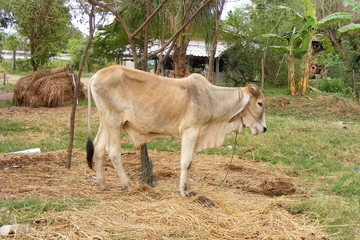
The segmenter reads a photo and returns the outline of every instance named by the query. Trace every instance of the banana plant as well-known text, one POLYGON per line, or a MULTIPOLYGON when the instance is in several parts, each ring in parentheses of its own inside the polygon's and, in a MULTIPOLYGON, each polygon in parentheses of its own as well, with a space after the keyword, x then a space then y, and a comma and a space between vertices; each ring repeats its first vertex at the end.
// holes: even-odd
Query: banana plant
MULTIPOLYGON (((360 32, 360 24, 356 24, 352 23, 344 26, 338 29, 338 32, 342 33, 353 32, 360 32)), ((360 12, 360 4, 355 2, 352 0, 346 0, 347 3, 355 9, 360 12)))
MULTIPOLYGON (((305 16, 302 16, 303 25, 297 32, 294 28, 289 40, 284 37, 279 36, 275 34, 263 34, 262 36, 266 38, 283 39, 287 44, 283 46, 271 46, 272 48, 277 49, 285 50, 287 52, 288 60, 288 78, 290 90, 293 95, 299 92, 304 95, 308 88, 310 66, 313 49, 312 48, 312 42, 314 37, 318 30, 318 28, 335 22, 352 18, 352 13, 340 12, 331 14, 318 21, 316 17, 316 9, 310 0, 302 0, 306 6, 305 16), (294 65, 294 56, 301 58, 305 57, 301 78, 297 87, 296 88, 294 65), (299 44, 300 43, 299 47, 295 47, 299 44)), ((289 11, 295 12, 297 16, 301 16, 292 9, 288 7, 281 6, 277 8, 283 9, 289 11)))
POLYGON ((302 73, 302 76, 298 86, 299 90, 304 95, 308 88, 309 78, 309 74, 311 65, 312 51, 313 53, 312 45, 312 41, 319 28, 330 24, 336 22, 344 20, 351 19, 353 14, 345 12, 339 12, 331 14, 318 21, 316 17, 316 7, 312 4, 311 0, 304 0, 306 7, 306 18, 305 16, 306 24, 306 29, 307 35, 306 37, 308 42, 308 46, 302 73))
POLYGON ((290 36, 280 36, 276 34, 268 33, 270 34, 263 34, 262 37, 277 40, 285 45, 270 46, 270 48, 278 50, 285 52, 287 56, 288 76, 288 82, 290 90, 293 95, 296 93, 295 68, 294 58, 301 58, 306 52, 307 48, 303 47, 307 44, 303 40, 303 34, 294 28, 290 36), (296 45, 300 42, 299 46, 296 45))

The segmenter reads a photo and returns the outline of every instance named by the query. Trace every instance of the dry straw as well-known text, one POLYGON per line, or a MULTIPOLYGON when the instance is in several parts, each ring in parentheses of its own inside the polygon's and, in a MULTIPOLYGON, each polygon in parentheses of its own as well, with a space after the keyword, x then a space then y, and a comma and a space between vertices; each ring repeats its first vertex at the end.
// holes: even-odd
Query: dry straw
POLYGON ((232 163, 227 181, 216 191, 209 191, 222 180, 227 168, 229 156, 215 155, 198 155, 193 165, 192 178, 194 178, 193 189, 198 195, 191 198, 183 198, 176 192, 179 176, 179 153, 171 153, 150 151, 154 165, 154 174, 157 180, 157 186, 153 188, 138 182, 140 165, 138 157, 132 152, 122 154, 126 169, 133 183, 133 191, 129 193, 120 189, 119 180, 109 160, 106 165, 106 173, 109 192, 100 191, 93 178, 94 172, 87 168, 84 151, 75 151, 73 169, 65 170, 66 151, 55 151, 57 152, 33 154, 0 154, 0 182, 7 183, 0 188, 1 195, 6 198, 20 198, 35 195, 43 199, 59 198, 64 199, 92 199, 91 204, 84 209, 71 209, 61 212, 47 212, 30 224, 37 231, 18 239, 326 239, 321 226, 304 215, 300 214, 292 215, 286 206, 293 203, 298 195, 306 195, 301 186, 301 180, 287 176, 280 170, 270 170, 267 164, 238 158, 232 163), (214 206, 204 202, 200 203, 199 198, 210 199, 214 206), (21 166, 21 168, 6 168, 14 165, 21 166), (280 191, 275 188, 285 188, 280 191))
MULTIPOLYGON (((29 74, 19 79, 14 87, 13 104, 16 106, 39 107, 55 107, 64 106, 72 102, 74 85, 73 82, 73 73, 69 67, 64 67, 66 68, 49 69, 40 70, 29 74)), ((85 94, 83 88, 83 84, 82 83, 78 89, 79 99, 85 99, 85 94)))

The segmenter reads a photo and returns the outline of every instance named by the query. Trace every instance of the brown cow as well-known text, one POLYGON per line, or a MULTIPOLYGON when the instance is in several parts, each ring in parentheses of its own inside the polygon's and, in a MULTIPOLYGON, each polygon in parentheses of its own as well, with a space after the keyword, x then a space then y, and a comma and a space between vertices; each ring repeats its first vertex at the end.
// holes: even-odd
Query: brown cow
POLYGON ((130 189, 130 182, 123 168, 120 150, 120 130, 123 129, 127 132, 137 149, 158 137, 171 137, 181 140, 181 170, 179 190, 182 196, 188 196, 190 192, 190 177, 189 172, 194 153, 207 148, 222 146, 225 136, 233 132, 241 132, 244 126, 249 127, 253 135, 266 131, 264 107, 264 96, 256 85, 251 84, 241 88, 219 87, 211 84, 202 75, 194 74, 182 79, 171 79, 117 65, 112 65, 99 71, 90 79, 88 88, 89 106, 89 139, 87 147, 87 156, 88 164, 92 168, 94 154, 97 179, 100 186, 105 187, 103 160, 106 151, 109 155, 121 180, 122 187, 130 189), (91 115, 91 94, 99 111, 100 125, 98 132, 93 144, 90 137, 91 115))

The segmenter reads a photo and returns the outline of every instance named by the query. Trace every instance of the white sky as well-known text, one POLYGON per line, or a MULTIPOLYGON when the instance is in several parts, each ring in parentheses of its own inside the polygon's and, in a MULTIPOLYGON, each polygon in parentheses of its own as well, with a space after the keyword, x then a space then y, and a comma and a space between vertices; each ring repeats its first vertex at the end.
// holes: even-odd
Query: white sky
MULTIPOLYGON (((251 4, 251 0, 226 0, 226 2, 223 10, 222 19, 225 19, 227 16, 228 11, 233 10, 236 8, 241 7, 247 4, 251 4)), ((81 23, 79 21, 79 17, 78 15, 77 19, 72 18, 72 20, 73 24, 79 28, 83 33, 88 34, 88 24, 87 22, 81 23)), ((11 29, 5 29, 5 32, 9 33, 13 33, 15 32, 13 28, 9 28, 11 29)), ((107 23, 109 23, 112 21, 113 17, 111 16, 108 21, 107 23)), ((69 1, 71 4, 71 0, 69 1)))
POLYGON ((222 19, 226 19, 227 15, 227 14, 230 10, 234 10, 236 8, 242 7, 246 5, 251 4, 251 0, 227 0, 225 4, 221 18, 222 19))
MULTIPOLYGON (((251 0, 226 0, 221 19, 226 19, 228 11, 233 10, 236 8, 242 7, 248 4, 251 4, 251 0)), ((75 20, 73 20, 73 24, 79 28, 83 33, 88 34, 88 25, 87 23, 81 24, 79 23, 75 20)), ((108 22, 107 22, 108 24, 112 22, 113 16, 110 16, 108 22)))

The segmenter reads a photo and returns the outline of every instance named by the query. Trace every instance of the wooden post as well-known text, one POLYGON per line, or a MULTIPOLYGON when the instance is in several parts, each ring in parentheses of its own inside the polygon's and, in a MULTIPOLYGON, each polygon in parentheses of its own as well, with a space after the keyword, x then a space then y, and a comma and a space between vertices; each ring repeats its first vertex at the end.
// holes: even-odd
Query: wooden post
POLYGON ((4 71, 3 76, 3 84, 6 85, 6 73, 4 71))

